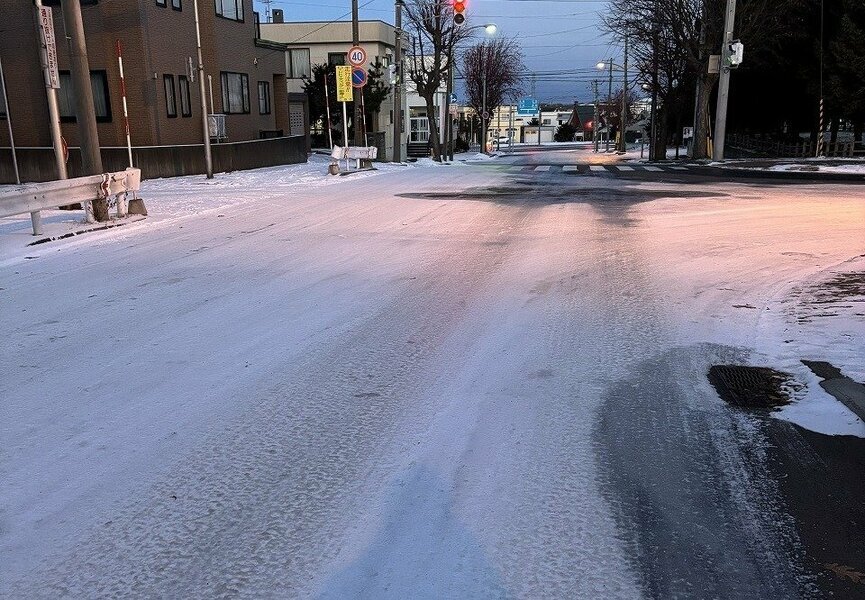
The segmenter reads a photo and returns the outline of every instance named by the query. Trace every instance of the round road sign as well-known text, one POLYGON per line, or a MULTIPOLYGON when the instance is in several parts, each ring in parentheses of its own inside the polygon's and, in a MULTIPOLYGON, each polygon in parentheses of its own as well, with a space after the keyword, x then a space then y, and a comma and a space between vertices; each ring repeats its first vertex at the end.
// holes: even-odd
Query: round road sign
POLYGON ((361 88, 365 86, 367 82, 367 73, 365 69, 357 67, 354 67, 352 71, 352 86, 356 88, 361 88))
POLYGON ((490 116, 489 112, 488 111, 484 111, 483 113, 482 111, 482 118, 485 120, 489 120, 490 116))
POLYGON ((350 64, 357 67, 365 64, 367 60, 367 56, 366 52, 362 47, 358 46, 352 46, 347 53, 347 57, 350 64))

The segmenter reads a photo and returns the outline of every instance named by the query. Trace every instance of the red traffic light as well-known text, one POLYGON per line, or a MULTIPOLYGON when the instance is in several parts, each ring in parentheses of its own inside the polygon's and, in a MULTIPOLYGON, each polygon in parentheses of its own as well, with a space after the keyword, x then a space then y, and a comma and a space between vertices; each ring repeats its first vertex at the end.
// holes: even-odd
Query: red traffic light
POLYGON ((464 13, 466 9, 466 4, 465 0, 453 0, 454 20, 455 25, 462 25, 465 21, 465 17, 464 13))

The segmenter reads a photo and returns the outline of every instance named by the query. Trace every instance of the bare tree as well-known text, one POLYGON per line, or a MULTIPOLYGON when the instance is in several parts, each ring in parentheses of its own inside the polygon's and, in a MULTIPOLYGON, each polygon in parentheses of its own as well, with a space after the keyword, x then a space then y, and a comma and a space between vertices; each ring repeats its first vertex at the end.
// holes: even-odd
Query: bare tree
POLYGON ((469 36, 469 30, 455 25, 453 21, 453 10, 449 4, 440 0, 407 0, 404 4, 406 22, 404 29, 410 38, 406 59, 408 75, 414 84, 418 94, 424 99, 426 105, 433 156, 435 160, 440 161, 442 156, 435 105, 435 96, 451 72, 454 61, 454 46, 469 36))
MULTIPOLYGON (((607 30, 619 37, 628 35, 634 61, 644 79, 657 78, 657 90, 661 104, 656 116, 664 128, 658 127, 659 132, 666 130, 669 118, 675 117, 679 131, 687 101, 684 91, 687 85, 696 86, 694 120, 694 157, 701 158, 708 156, 707 138, 709 130, 710 97, 719 75, 708 73, 709 56, 720 51, 726 0, 610 0, 605 26, 607 30)), ((778 10, 778 0, 743 0, 739 5, 737 15, 737 36, 746 39, 757 34, 757 30, 775 26, 777 19, 769 18, 770 9, 778 10)))
MULTIPOLYGON (((525 70, 522 60, 522 50, 514 39, 500 38, 495 40, 487 40, 470 47, 463 56, 463 73, 466 85, 467 103, 481 116, 484 105, 490 115, 509 98, 514 98, 520 92, 519 83, 525 70), (486 79, 486 101, 484 104, 484 79, 486 79)), ((484 125, 489 125, 489 117, 484 125)), ((486 145, 486 139, 481 142, 486 145)))

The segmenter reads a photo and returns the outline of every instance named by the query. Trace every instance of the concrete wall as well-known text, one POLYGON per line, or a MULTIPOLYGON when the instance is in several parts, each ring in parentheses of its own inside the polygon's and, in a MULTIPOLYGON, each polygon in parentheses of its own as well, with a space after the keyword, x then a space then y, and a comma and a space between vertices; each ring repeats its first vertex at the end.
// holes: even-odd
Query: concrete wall
MULTIPOLYGON (((307 162, 307 136, 294 136, 241 142, 212 144, 213 167, 215 172, 223 172, 286 164, 307 162)), ((133 164, 142 170, 142 177, 146 179, 184 175, 200 174, 205 172, 204 148, 200 143, 190 145, 137 147, 133 149, 133 164)), ((56 176, 52 148, 17 148, 19 168, 22 182, 35 182, 53 180, 56 176)), ((102 147, 101 152, 105 171, 121 171, 129 165, 126 147, 102 147)), ((0 148, 0 183, 14 183, 14 172, 9 148, 0 148)), ((79 148, 71 147, 69 153, 68 170, 69 177, 82 176, 79 148)))

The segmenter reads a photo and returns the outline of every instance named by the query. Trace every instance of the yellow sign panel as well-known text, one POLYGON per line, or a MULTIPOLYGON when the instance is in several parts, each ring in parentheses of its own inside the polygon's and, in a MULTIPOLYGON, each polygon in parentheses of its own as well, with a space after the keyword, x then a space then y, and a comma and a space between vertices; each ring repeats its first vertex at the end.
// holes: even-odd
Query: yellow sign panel
POLYGON ((349 65, 341 65, 336 67, 337 99, 340 102, 351 102, 353 99, 352 76, 352 67, 349 65))

